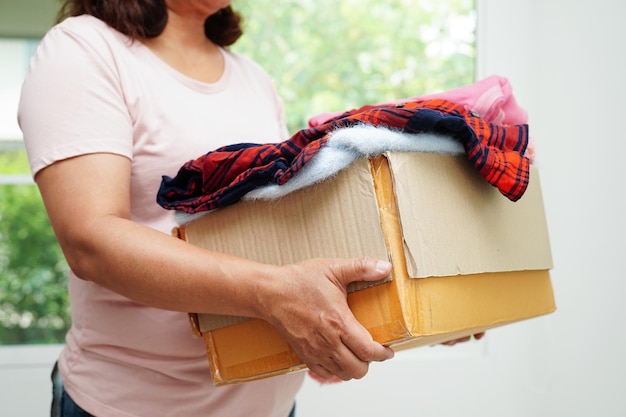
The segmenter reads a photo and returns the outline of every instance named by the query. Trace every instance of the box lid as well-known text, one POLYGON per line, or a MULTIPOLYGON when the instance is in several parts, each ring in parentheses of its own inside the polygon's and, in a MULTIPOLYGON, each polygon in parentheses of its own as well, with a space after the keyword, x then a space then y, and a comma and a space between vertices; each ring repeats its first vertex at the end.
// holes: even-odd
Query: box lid
POLYGON ((529 186, 523 197, 514 203, 501 195, 496 188, 487 183, 470 165, 464 157, 424 153, 391 153, 387 155, 393 176, 393 187, 396 198, 404 240, 404 249, 409 275, 414 278, 476 274, 477 273, 551 269, 552 261, 538 170, 532 166, 529 186))

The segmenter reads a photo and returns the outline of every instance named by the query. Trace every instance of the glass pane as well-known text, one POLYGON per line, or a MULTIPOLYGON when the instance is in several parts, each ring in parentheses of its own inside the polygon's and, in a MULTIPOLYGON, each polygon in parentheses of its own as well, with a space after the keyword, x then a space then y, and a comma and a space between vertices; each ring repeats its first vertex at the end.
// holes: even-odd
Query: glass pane
POLYGON ((367 0, 294 0, 281 2, 279 7, 274 0, 239 0, 234 4, 244 17, 244 35, 232 49, 256 60, 272 75, 284 100, 289 129, 292 133, 306 126, 307 119, 319 113, 346 110, 366 105, 443 91, 473 82, 475 74, 475 35, 476 17, 474 0, 452 0, 448 1, 418 0, 377 1, 367 0))
MULTIPOLYGON (((30 183, 30 170, 24 146, 22 141, 7 141, 0 141, 0 178, 5 177, 8 175, 12 176, 21 175, 28 178, 30 183)), ((5 180, 1 182, 10 182, 5 180)))
POLYGON ((17 109, 21 84, 27 69, 29 59, 36 45, 37 40, 9 39, 0 39, 0 54, 3 64, 0 68, 0 345, 12 344, 55 343, 63 342, 65 333, 69 325, 69 302, 67 294, 67 267, 49 222, 39 193, 32 180, 20 130, 17 123, 17 109))
POLYGON ((69 315, 69 302, 67 292, 67 266, 50 225, 37 188, 34 184, 0 184, 0 344, 55 343, 62 342, 70 322, 69 315))
POLYGON ((17 123, 17 109, 21 85, 24 76, 27 70, 29 59, 37 43, 35 40, 17 39, 0 39, 0 59, 3 63, 0 67, 0 147, 7 141, 12 141, 21 140, 22 136, 17 123))

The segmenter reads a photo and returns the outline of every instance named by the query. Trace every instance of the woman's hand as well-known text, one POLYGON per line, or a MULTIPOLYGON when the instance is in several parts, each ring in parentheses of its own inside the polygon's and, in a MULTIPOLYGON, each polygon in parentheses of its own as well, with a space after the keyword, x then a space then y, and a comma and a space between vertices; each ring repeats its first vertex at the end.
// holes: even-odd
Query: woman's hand
POLYGON ((383 279, 390 273, 391 267, 390 263, 367 258, 358 258, 347 260, 329 260, 315 259, 284 267, 284 272, 288 280, 280 280, 284 287, 279 289, 278 299, 266 301, 269 316, 267 320, 277 327, 298 355, 312 371, 324 379, 336 377, 346 380, 362 378, 367 372, 371 361, 383 361, 393 357, 393 350, 374 341, 369 333, 356 319, 349 308, 346 300, 348 284, 355 281, 377 281, 383 279))

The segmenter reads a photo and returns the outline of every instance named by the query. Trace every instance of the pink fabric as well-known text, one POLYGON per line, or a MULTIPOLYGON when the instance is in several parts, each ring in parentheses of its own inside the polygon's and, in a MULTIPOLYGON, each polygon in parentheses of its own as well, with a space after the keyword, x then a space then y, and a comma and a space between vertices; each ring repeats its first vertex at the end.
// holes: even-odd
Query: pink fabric
MULTIPOLYGON (((198 82, 177 72, 160 60, 140 42, 132 42, 93 17, 82 16, 68 19, 50 31, 37 48, 24 84, 19 116, 33 173, 59 160, 88 153, 105 152, 125 156, 132 160, 132 184, 131 217, 137 222, 168 234, 176 224, 174 213, 158 206, 155 197, 163 174, 174 175, 183 163, 210 149, 244 140, 287 139, 281 105, 270 78, 256 64, 223 50, 225 71, 221 79, 212 84, 198 82), (254 109, 247 116, 246 123, 241 123, 241 102, 254 109)), ((59 367, 68 393, 87 411, 100 417, 178 416, 201 417, 212 415, 235 417, 260 416, 287 417, 304 376, 303 372, 252 383, 216 388, 211 382, 208 361, 202 340, 193 337, 186 313, 166 311, 140 305, 70 273, 69 281, 73 325, 59 361, 59 367)))
MULTIPOLYGON (((454 89, 438 93, 395 100, 378 104, 396 104, 415 99, 444 99, 454 103, 462 105, 468 110, 480 116, 490 123, 503 125, 527 123, 527 112, 518 105, 512 92, 512 87, 506 78, 497 75, 493 75, 480 81, 454 89)), ((309 127, 316 127, 339 115, 344 112, 332 112, 328 113, 322 113, 312 117, 308 120, 309 127)))
MULTIPOLYGON (((507 78, 497 75, 493 75, 474 83, 438 93, 395 100, 379 104, 396 104, 415 99, 444 99, 463 106, 468 110, 478 115, 490 123, 501 125, 527 124, 528 120, 527 112, 519 106, 513 94, 512 88, 507 78)), ((325 123, 331 119, 342 114, 344 112, 327 112, 311 117, 308 122, 309 127, 316 127, 325 123)), ((534 148, 531 140, 526 155, 533 162, 534 148)))

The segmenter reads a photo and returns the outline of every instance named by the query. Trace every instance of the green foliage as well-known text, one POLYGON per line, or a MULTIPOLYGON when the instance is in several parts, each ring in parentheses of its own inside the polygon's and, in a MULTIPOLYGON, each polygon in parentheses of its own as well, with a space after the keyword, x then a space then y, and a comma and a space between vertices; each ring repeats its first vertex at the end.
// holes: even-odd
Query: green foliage
MULTIPOLYGON (((233 50, 254 59, 271 74, 285 103, 288 126, 291 133, 305 127, 308 118, 321 112, 340 111, 375 103, 443 91, 470 83, 474 80, 474 5, 472 0, 395 0, 391 1, 355 0, 336 1, 324 0, 235 0, 234 5, 245 18, 245 33, 243 38, 233 46, 233 50)), ((0 344, 17 343, 48 343, 61 342, 70 322, 66 283, 67 267, 48 221, 41 199, 34 185, 0 185, 0 344)), ((0 152, 0 175, 29 173, 25 151, 0 152)))
POLYGON ((0 175, 15 174, 29 174, 29 166, 27 157, 26 152, 21 149, 15 150, 8 150, 4 151, 0 150, 0 175))
POLYGON ((287 0, 277 3, 270 0, 236 0, 233 5, 244 16, 244 37, 233 46, 233 50, 250 57, 258 62, 272 75, 285 102, 289 131, 293 132, 304 127, 308 118, 322 112, 345 110, 370 104, 442 91, 474 82, 474 5, 472 0, 425 1, 411 0, 396 0, 388 2, 361 0, 332 1, 328 0, 287 0))
POLYGON ((38 191, 34 185, 4 185, 0 187, 0 344, 27 343, 53 343, 62 341, 70 322, 69 315, 69 301, 67 293, 67 267, 50 225, 38 191))

